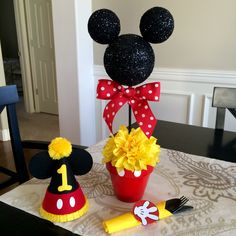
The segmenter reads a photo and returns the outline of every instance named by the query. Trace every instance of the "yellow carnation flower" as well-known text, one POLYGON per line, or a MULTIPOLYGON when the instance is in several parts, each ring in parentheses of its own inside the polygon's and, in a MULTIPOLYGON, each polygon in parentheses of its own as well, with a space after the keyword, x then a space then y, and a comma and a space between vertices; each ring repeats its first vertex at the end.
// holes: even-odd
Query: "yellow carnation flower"
POLYGON ((49 145, 48 148, 49 156, 53 159, 58 160, 64 157, 68 157, 71 154, 72 150, 72 146, 70 142, 66 139, 61 137, 56 137, 58 138, 53 139, 49 145))
POLYGON ((148 165, 153 166, 153 167, 159 162, 160 146, 156 144, 157 139, 152 136, 149 140, 140 128, 134 129, 129 133, 127 128, 125 126, 121 126, 119 130, 116 135, 109 138, 106 144, 103 149, 103 163, 111 162, 111 164, 117 168, 118 172, 123 169, 126 169, 131 171, 140 170, 146 170, 148 165))

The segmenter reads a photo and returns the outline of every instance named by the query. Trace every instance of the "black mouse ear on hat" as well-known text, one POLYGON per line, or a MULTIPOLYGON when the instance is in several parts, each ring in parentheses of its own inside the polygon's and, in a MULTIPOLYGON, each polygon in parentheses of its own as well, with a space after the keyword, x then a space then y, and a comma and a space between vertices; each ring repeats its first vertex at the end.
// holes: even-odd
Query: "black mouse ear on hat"
POLYGON ((109 44, 113 42, 113 41, 117 39, 120 32, 120 21, 116 14, 110 10, 106 9, 102 9, 95 11, 90 17, 88 23, 88 31, 92 39, 98 43, 103 44, 109 44))
POLYGON ((146 11, 141 18, 140 23, 140 31, 142 35, 145 40, 151 43, 161 43, 167 40, 171 35, 174 29, 174 21, 173 17, 170 12, 166 9, 161 7, 155 7, 146 11))
POLYGON ((39 179, 45 179, 51 177, 52 171, 53 160, 52 159, 49 155, 47 151, 41 151, 33 156, 29 163, 29 170, 32 175, 33 176, 39 179))
POLYGON ((73 149, 73 150, 69 158, 70 166, 72 167, 74 175, 83 175, 87 173, 91 170, 93 164, 93 160, 91 155, 90 154, 90 153, 83 149, 73 149))

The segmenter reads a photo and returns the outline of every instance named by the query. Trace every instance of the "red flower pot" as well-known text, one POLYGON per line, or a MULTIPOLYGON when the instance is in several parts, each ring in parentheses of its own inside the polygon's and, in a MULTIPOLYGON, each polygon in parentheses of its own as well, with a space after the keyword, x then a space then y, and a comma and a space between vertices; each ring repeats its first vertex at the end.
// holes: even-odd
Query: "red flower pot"
POLYGON ((149 177, 152 172, 154 168, 151 166, 147 166, 147 170, 143 170, 140 172, 133 172, 128 170, 124 170, 124 172, 118 174, 116 168, 112 166, 110 162, 106 163, 106 167, 108 170, 110 174, 114 191, 117 198, 122 201, 127 202, 135 202, 141 199, 145 191, 146 187, 149 177))

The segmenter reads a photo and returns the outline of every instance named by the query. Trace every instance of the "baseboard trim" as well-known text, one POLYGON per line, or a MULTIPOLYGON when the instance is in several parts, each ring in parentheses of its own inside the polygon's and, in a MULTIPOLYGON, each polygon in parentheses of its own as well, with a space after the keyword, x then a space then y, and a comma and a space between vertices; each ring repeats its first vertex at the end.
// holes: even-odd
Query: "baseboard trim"
POLYGON ((5 130, 0 130, 0 140, 3 141, 9 141, 10 140, 10 136, 9 129, 3 129, 5 130))

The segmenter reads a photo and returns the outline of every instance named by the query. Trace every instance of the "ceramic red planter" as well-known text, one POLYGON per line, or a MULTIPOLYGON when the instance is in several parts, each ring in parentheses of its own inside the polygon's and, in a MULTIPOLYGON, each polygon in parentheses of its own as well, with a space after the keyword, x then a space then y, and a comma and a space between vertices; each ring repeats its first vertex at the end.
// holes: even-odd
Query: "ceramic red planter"
POLYGON ((133 172, 128 170, 124 170, 123 172, 118 173, 115 167, 112 166, 110 162, 106 163, 106 167, 108 170, 110 174, 114 191, 117 198, 122 201, 127 202, 135 202, 141 199, 145 191, 146 187, 149 177, 152 172, 154 168, 151 166, 147 166, 147 170, 143 170, 139 172, 133 172))

